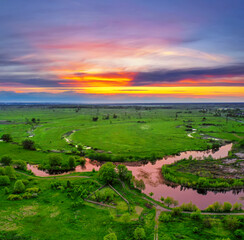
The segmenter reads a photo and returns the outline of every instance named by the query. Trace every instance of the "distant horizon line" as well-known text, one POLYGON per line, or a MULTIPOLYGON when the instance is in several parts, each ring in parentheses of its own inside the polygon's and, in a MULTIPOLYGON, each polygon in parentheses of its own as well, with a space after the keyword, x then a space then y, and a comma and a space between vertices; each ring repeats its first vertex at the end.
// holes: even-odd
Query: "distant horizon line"
POLYGON ((25 104, 30 105, 39 105, 37 104, 46 105, 54 105, 52 104, 59 105, 73 105, 71 104, 80 105, 152 105, 179 104, 244 104, 244 102, 133 102, 135 103, 128 102, 124 102, 118 103, 114 102, 108 103, 91 103, 71 102, 51 102, 37 101, 39 102, 31 101, 16 101, 18 102, 12 101, 5 101, 1 102, 0 100, 0 105, 21 105, 25 104))

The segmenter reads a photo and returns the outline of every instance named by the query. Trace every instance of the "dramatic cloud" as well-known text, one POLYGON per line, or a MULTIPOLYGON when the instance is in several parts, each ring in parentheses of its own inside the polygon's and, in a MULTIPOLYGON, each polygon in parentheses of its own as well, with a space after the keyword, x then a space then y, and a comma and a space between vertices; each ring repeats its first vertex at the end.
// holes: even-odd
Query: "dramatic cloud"
POLYGON ((133 80, 132 83, 133 86, 152 84, 158 84, 167 82, 170 83, 175 82, 179 82, 183 80, 198 80, 198 83, 201 84, 201 80, 209 79, 210 86, 216 82, 216 78, 229 79, 228 85, 236 85, 236 81, 232 83, 231 78, 238 76, 242 77, 239 82, 239 85, 242 86, 244 85, 244 64, 239 64, 232 66, 227 66, 215 68, 209 68, 187 69, 169 70, 150 72, 142 72, 137 74, 133 80))
POLYGON ((127 97, 129 101, 149 101, 155 99, 197 99, 214 99, 222 101, 244 99, 244 23, 243 12, 244 4, 243 0, 207 0, 203 1, 197 0, 132 1, 96 0, 92 1, 78 0, 29 1, 25 4, 20 0, 1 1, 0 16, 1 27, 0 36, 0 89, 5 95, 0 95, 0 101, 9 94, 12 99, 21 99, 20 96, 37 99, 38 93, 42 99, 46 93, 50 95, 50 99, 61 96, 71 100, 73 95, 81 101, 93 98, 101 99, 109 101, 116 97, 118 101, 127 97))

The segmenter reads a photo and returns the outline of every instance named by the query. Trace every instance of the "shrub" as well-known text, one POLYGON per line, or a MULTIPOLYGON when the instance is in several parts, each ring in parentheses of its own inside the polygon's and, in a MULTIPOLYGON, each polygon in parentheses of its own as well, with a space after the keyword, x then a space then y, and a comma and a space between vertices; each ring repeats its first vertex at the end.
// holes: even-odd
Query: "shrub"
POLYGON ((33 182, 34 185, 37 185, 38 183, 37 179, 36 181, 35 179, 33 182))
POLYGON ((49 156, 49 163, 51 167, 53 167, 60 166, 62 161, 62 158, 60 156, 56 155, 53 155, 49 156))
POLYGON ((84 200, 82 199, 77 200, 79 201, 72 202, 71 207, 74 208, 78 208, 83 206, 84 204, 84 200))
POLYGON ((108 202, 110 202, 114 200, 115 196, 115 194, 113 190, 109 189, 103 189, 103 190, 96 192, 95 196, 96 196, 97 201, 108 202))
POLYGON ((26 179, 23 179, 22 181, 25 186, 27 186, 29 183, 30 182, 26 179))
POLYGON ((203 223, 204 227, 209 228, 211 228, 213 224, 213 219, 209 217, 205 218, 204 217, 203 223))
POLYGON ((214 202, 213 204, 208 206, 206 209, 206 211, 213 212, 221 212, 223 208, 221 204, 218 202, 214 202))
POLYGON ((12 163, 13 167, 17 169, 26 170, 27 169, 26 162, 22 160, 14 160, 12 163))
POLYGON ((28 192, 26 192, 21 196, 25 199, 29 199, 32 198, 32 194, 28 192))
POLYGON ((10 180, 8 176, 0 176, 0 186, 5 186, 10 184, 10 180))
POLYGON ((10 194, 7 199, 11 201, 20 200, 24 199, 19 195, 11 194, 10 194))
POLYGON ((171 215, 167 213, 161 212, 160 216, 159 217, 159 221, 164 222, 170 222, 171 220, 171 215))
POLYGON ((199 231, 198 227, 194 227, 193 229, 193 233, 199 233, 199 231))
POLYGON ((4 190, 4 194, 9 194, 10 192, 9 188, 7 187, 5 187, 4 190))
POLYGON ((178 216, 181 215, 182 209, 180 207, 176 207, 174 208, 173 208, 171 213, 173 217, 174 216, 178 216))
POLYGON ((240 239, 244 239, 244 232, 240 229, 236 229, 238 230, 235 230, 234 234, 236 237, 236 238, 240 239))
POLYGON ((143 228, 137 227, 134 232, 134 239, 137 240, 141 240, 145 239, 146 235, 145 236, 145 232, 143 228))
POLYGON ((130 214, 128 213, 126 213, 122 215, 121 218, 122 222, 124 223, 128 223, 130 220, 130 214))
POLYGON ((12 140, 12 136, 9 134, 3 134, 1 138, 4 142, 11 142, 12 140))
POLYGON ((51 185, 51 189, 58 189, 58 187, 62 185, 61 182, 55 181, 53 182, 51 182, 50 187, 51 185))
POLYGON ((238 228, 240 223, 239 222, 238 218, 229 216, 226 216, 224 219, 224 223, 226 228, 232 230, 234 230, 238 228))
POLYGON ((222 209, 224 212, 230 212, 231 211, 232 207, 231 203, 227 202, 224 202, 222 209))
POLYGON ((126 166, 122 164, 120 164, 117 166, 119 178, 122 180, 126 180, 126 175, 127 177, 128 170, 126 166))
POLYGON ((1 159, 1 163, 4 165, 9 166, 11 164, 12 160, 12 158, 8 156, 3 156, 1 159))
POLYGON ((106 237, 105 235, 103 239, 106 240, 117 240, 117 237, 115 233, 110 233, 106 235, 106 237))
POLYGON ((25 140, 23 140, 22 143, 23 148, 29 150, 35 150, 35 144, 33 140, 27 139, 25 140))
POLYGON ((25 191, 25 186, 21 180, 17 180, 14 185, 14 193, 21 193, 25 191))
POLYGON ((137 180, 136 178, 134 181, 135 187, 139 189, 140 190, 144 190, 145 188, 145 184, 143 180, 144 179, 137 180))
POLYGON ((171 197, 167 197, 164 201, 164 202, 168 207, 173 204, 174 204, 175 200, 171 197))
POLYGON ((74 157, 70 157, 69 159, 69 163, 68 164, 70 168, 70 169, 74 169, 75 167, 75 161, 74 157))
POLYGON ((86 162, 86 159, 84 158, 80 158, 78 161, 81 166, 85 166, 86 162))
POLYGON ((233 206, 232 210, 235 211, 240 211, 242 208, 242 204, 237 202, 233 204, 233 206))
POLYGON ((191 202, 187 203, 183 203, 180 207, 183 211, 190 211, 191 212, 199 210, 198 209, 196 205, 191 202))
POLYGON ((8 167, 5 167, 5 174, 11 179, 16 179, 16 176, 14 168, 10 166, 6 166, 8 167))
POLYGON ((31 187, 33 188, 28 188, 27 187, 26 192, 31 193, 37 193, 41 190, 37 187, 31 187))
POLYGON ((191 213, 190 217, 195 220, 201 220, 202 217, 201 212, 202 211, 198 210, 196 211, 191 213))
POLYGON ((0 167, 0 175, 5 175, 5 168, 4 167, 0 167))

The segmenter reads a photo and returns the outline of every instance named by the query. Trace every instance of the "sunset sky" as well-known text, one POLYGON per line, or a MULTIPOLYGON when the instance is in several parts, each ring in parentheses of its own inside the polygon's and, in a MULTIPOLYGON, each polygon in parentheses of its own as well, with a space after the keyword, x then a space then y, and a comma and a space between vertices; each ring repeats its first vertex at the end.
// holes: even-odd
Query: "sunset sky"
POLYGON ((125 102, 244 102, 244 0, 125 0, 121 1, 113 0, 44 0, 40 1, 30 0, 0 0, 0 102, 9 101, 73 102, 88 103, 125 102))

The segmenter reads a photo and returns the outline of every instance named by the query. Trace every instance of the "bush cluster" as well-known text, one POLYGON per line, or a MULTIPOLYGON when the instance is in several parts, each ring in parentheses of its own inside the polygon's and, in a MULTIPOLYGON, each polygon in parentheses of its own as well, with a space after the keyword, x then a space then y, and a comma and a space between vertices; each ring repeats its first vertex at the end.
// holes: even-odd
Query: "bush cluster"
POLYGON ((222 204, 218 202, 214 202, 213 204, 208 206, 205 210, 209 212, 225 212, 236 211, 240 211, 242 209, 242 205, 241 203, 237 203, 233 204, 233 207, 231 203, 227 202, 225 202, 222 204))

